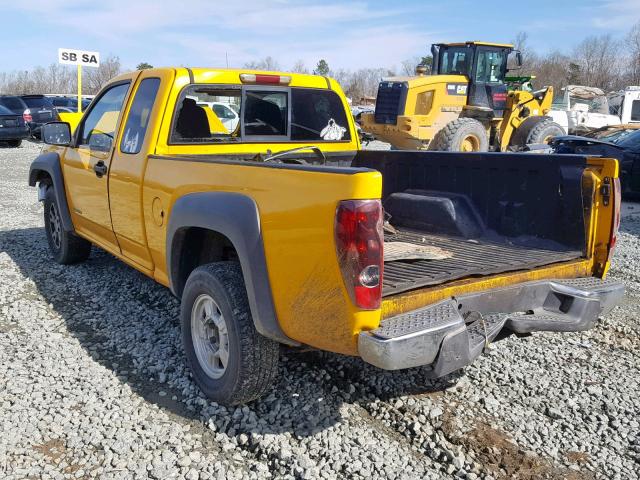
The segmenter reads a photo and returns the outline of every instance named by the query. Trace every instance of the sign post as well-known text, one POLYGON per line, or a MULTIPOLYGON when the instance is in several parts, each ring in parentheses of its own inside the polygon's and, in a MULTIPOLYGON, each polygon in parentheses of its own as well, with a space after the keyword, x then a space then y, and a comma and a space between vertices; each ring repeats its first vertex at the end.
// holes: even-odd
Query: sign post
POLYGON ((99 67, 99 52, 86 51, 70 49, 60 48, 58 50, 58 60, 60 64, 77 65, 78 105, 78 113, 81 113, 82 109, 82 66, 95 67, 99 67))

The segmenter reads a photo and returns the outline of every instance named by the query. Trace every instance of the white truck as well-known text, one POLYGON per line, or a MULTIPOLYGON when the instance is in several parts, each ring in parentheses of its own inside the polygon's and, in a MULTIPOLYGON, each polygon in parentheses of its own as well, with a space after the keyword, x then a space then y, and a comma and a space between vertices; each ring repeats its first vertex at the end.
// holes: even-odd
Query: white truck
POLYGON ((580 135, 592 130, 606 126, 640 122, 640 86, 631 86, 616 92, 606 94, 599 88, 576 85, 570 85, 561 89, 560 95, 555 99, 551 110, 548 114, 553 120, 564 128, 567 133, 580 135))

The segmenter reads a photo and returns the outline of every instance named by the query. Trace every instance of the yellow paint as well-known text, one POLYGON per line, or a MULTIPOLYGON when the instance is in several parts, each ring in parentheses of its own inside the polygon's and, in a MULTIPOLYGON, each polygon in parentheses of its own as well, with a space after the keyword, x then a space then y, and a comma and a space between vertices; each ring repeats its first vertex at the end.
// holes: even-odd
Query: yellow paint
POLYGON ((209 106, 205 106, 201 108, 203 108, 207 116, 209 124, 209 129, 210 133, 215 134, 228 134, 230 133, 225 127, 213 110, 209 106))
POLYGON ((77 112, 73 113, 67 112, 60 112, 59 115, 61 121, 64 122, 69 123, 71 132, 73 133, 78 125, 81 119, 83 114, 77 112))
POLYGON ((77 66, 77 85, 78 89, 77 96, 77 113, 80 114, 82 113, 82 67, 79 63, 77 66))
MULTIPOLYGON (((174 202, 187 193, 213 191, 238 192, 253 199, 258 207, 270 283, 276 312, 283 331, 292 339, 320 349, 357 355, 357 335, 362 331, 377 328, 381 318, 420 307, 449 296, 544 278, 588 276, 597 268, 607 269, 599 253, 609 238, 611 210, 596 202, 586 225, 590 247, 588 260, 477 279, 463 279, 440 286, 405 293, 385 299, 381 310, 363 312, 354 306, 346 291, 336 256, 333 225, 339 200, 381 198, 383 177, 375 171, 346 174, 270 168, 254 164, 224 164, 172 158, 175 154, 254 153, 293 148, 295 143, 248 143, 201 145, 169 145, 167 141, 179 92, 190 80, 186 68, 172 69, 152 69, 120 76, 113 81, 128 80, 132 83, 121 113, 104 119, 114 130, 114 153, 90 151, 86 148, 50 147, 61 154, 68 201, 76 233, 97 244, 135 268, 164 285, 169 284, 166 262, 166 230, 174 202), (125 154, 120 149, 125 120, 140 82, 149 77, 161 78, 161 83, 139 154, 125 154), (96 177, 93 168, 99 159, 110 165, 109 179, 96 177), (160 159, 150 154, 164 154, 160 159)), ((592 181, 596 193, 603 176, 617 176, 617 162, 598 158, 590 160, 585 182, 592 181)), ((193 73, 196 83, 238 84, 240 71, 195 69, 193 73)), ((287 74, 292 76, 291 85, 333 89, 338 92, 346 110, 349 105, 335 80, 309 75, 287 74)), ((324 151, 355 151, 360 147, 350 115, 351 141, 320 143, 324 151)), ((412 92, 409 97, 414 104, 409 114, 420 108, 427 118, 434 109, 444 107, 412 92)), ((434 98, 441 94, 448 80, 436 81, 416 79, 434 91, 434 98)), ((447 106, 454 111, 464 96, 452 96, 447 106)))

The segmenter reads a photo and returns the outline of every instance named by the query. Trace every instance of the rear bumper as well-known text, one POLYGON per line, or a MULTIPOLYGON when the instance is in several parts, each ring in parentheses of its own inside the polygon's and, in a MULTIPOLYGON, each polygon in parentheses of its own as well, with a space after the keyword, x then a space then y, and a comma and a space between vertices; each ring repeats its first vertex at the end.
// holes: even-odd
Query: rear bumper
POLYGON ((26 138, 29 136, 29 128, 25 126, 26 127, 4 127, 0 128, 0 141, 14 140, 18 140, 26 138))
POLYGON ((527 333, 537 331, 582 331, 592 328, 600 315, 608 313, 624 296, 624 285, 618 282, 605 281, 595 278, 580 278, 529 282, 499 289, 476 293, 447 300, 384 320, 378 329, 360 333, 358 340, 359 354, 365 361, 383 369, 392 370, 427 365, 432 365, 431 376, 436 377, 443 376, 472 362, 482 353, 486 345, 496 337, 503 328, 518 333, 527 333))

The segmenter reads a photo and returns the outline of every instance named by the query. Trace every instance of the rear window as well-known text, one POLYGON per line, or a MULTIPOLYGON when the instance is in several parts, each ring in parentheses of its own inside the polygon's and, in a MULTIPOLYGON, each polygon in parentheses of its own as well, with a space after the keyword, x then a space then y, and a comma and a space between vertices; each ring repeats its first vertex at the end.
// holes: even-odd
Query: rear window
POLYGON ((1 105, 0 106, 0 115, 14 115, 14 113, 12 111, 5 107, 1 105))
POLYGON ((15 97, 4 97, 0 99, 0 105, 3 105, 9 109, 16 112, 26 109, 23 103, 19 98, 15 97))
POLYGON ((317 89, 259 86, 231 87, 208 85, 192 85, 184 89, 175 112, 170 142, 174 144, 196 143, 261 142, 303 142, 347 141, 351 140, 346 112, 340 97, 334 91, 317 89))
POLYGON ((308 89, 294 89, 292 91, 292 125, 291 140, 331 141, 350 140, 350 135, 345 110, 340 98, 335 92, 331 91, 308 89))
POLYGON ((47 98, 43 97, 23 97, 24 102, 26 103, 29 108, 50 107, 53 105, 51 103, 47 98))

